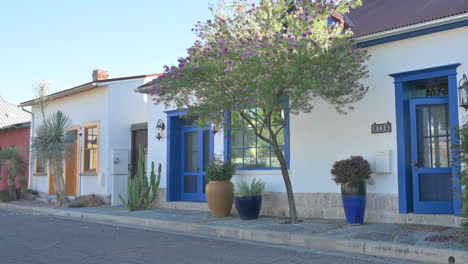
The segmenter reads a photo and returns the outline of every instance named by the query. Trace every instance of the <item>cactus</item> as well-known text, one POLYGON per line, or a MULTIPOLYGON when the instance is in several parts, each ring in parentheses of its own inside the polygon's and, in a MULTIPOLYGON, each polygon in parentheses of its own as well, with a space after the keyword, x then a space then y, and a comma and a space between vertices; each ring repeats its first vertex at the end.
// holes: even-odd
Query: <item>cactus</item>
POLYGON ((154 162, 152 162, 151 167, 150 181, 148 183, 148 179, 145 173, 146 163, 144 154, 143 149, 140 144, 139 149, 139 154, 138 167, 136 175, 132 178, 128 178, 128 199, 126 202, 120 193, 119 198, 121 201, 129 211, 146 210, 157 197, 157 191, 159 186, 161 173, 161 164, 158 165, 158 173, 157 178, 154 169, 154 162))

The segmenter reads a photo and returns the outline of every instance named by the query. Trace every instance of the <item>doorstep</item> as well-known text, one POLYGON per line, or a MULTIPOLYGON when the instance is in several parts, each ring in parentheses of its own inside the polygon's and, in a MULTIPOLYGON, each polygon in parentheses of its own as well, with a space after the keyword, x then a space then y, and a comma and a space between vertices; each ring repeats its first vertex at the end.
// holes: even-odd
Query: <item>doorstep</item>
POLYGON ((24 212, 41 214, 102 223, 119 224, 164 230, 184 232, 221 237, 318 249, 416 261, 427 263, 449 263, 449 258, 454 258, 456 263, 468 263, 468 252, 461 244, 461 228, 423 225, 371 223, 360 226, 349 226, 343 220, 323 219, 304 219, 300 224, 292 225, 281 224, 285 219, 270 217, 262 217, 256 220, 243 221, 236 217, 216 218, 210 217, 208 212, 200 211, 181 210, 167 209, 153 209, 135 212, 128 212, 123 206, 112 206, 88 208, 61 209, 55 208, 43 208, 0 203, 0 209, 4 209, 24 212))

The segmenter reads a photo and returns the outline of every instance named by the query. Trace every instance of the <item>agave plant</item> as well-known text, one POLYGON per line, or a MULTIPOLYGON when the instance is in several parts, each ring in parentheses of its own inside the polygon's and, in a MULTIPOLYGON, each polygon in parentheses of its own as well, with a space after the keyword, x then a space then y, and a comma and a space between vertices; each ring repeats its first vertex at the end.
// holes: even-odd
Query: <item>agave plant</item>
POLYGON ((236 186, 235 195, 238 197, 243 197, 260 196, 262 195, 265 189, 265 185, 267 184, 261 180, 257 180, 255 177, 250 184, 246 181, 245 180, 241 180, 236 186))
POLYGON ((73 139, 67 135, 67 129, 71 124, 70 118, 61 111, 57 111, 44 120, 43 124, 39 126, 37 130, 31 146, 32 150, 36 152, 36 155, 41 156, 44 160, 48 161, 51 169, 58 205, 63 206, 68 204, 68 198, 66 192, 65 184, 63 178, 63 164, 66 154, 69 149, 68 145, 73 142, 73 139))
POLYGON ((6 167, 7 171, 7 178, 9 189, 9 194, 11 199, 16 199, 16 179, 20 185, 21 192, 25 191, 27 186, 26 185, 26 180, 25 176, 26 170, 26 165, 23 156, 21 155, 16 147, 7 147, 0 150, 0 164, 5 167, 6 167))

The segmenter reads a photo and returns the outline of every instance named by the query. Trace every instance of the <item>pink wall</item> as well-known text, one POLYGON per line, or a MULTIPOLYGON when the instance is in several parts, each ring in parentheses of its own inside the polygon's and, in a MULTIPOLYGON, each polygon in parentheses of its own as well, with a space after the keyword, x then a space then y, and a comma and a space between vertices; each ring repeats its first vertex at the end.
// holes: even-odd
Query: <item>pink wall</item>
MULTIPOLYGON (((27 181, 29 180, 29 148, 30 128, 28 127, 26 128, 20 128, 9 130, 4 131, 0 131, 0 148, 11 146, 17 147, 19 149, 20 153, 24 158, 27 167, 25 176, 27 181)), ((0 182, 0 190, 6 189, 7 185, 6 168, 2 168, 0 172, 2 176, 0 182)))

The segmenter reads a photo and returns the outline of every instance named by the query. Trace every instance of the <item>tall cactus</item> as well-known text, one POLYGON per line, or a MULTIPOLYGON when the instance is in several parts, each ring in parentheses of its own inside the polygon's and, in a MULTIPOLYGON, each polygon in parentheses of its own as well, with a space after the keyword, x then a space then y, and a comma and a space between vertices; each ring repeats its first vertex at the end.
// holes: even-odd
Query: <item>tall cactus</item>
POLYGON ((140 144, 139 149, 139 157, 137 170, 137 174, 132 178, 128 178, 128 199, 126 202, 120 193, 119 198, 129 211, 146 210, 150 205, 157 197, 157 191, 159 186, 161 173, 161 164, 158 165, 158 173, 157 178, 154 169, 154 161, 151 165, 151 171, 150 180, 148 183, 148 179, 145 173, 146 163, 144 154, 142 146, 140 144))

